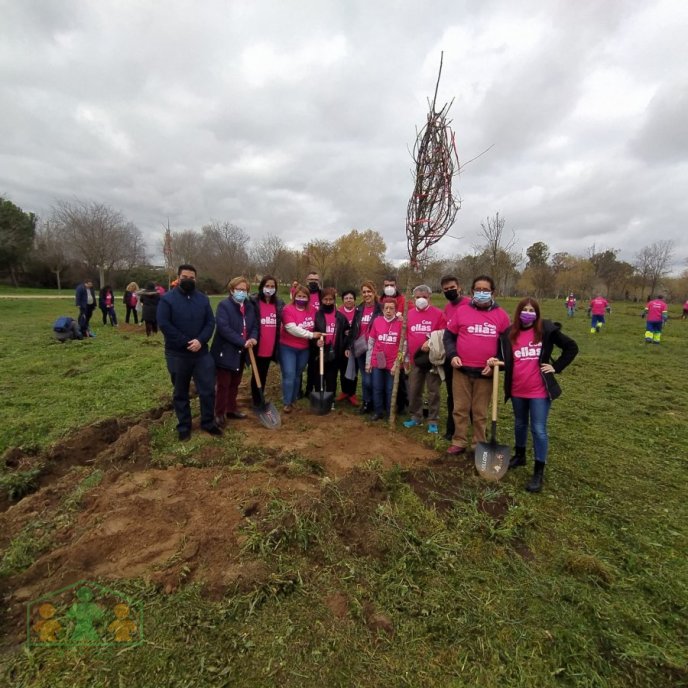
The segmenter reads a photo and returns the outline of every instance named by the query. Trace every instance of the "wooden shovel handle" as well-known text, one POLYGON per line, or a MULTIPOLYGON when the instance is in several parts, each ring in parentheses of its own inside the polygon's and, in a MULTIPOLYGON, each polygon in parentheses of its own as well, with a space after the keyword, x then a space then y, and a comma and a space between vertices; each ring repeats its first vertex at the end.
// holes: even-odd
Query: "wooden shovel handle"
POLYGON ((504 361, 498 361, 493 367, 492 399, 492 417, 491 419, 493 423, 496 423, 497 417, 497 399, 499 392, 499 377, 498 379, 499 372, 495 369, 500 366, 504 366, 504 361))
POLYGON ((323 336, 323 345, 318 347, 319 349, 319 373, 322 380, 324 373, 324 356, 325 340, 323 336))
POLYGON ((260 378, 258 372, 254 354, 251 346, 248 350, 249 357, 254 378, 258 389, 262 390, 260 378))

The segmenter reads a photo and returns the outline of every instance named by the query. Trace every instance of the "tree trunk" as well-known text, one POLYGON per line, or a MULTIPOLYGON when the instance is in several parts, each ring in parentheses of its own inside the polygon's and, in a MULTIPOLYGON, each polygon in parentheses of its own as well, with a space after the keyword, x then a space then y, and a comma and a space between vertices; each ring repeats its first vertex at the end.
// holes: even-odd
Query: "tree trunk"
POLYGON ((61 280, 60 276, 61 270, 55 270, 53 271, 56 275, 57 286, 58 292, 61 291, 61 280))
POLYGON ((102 289, 105 285, 105 270, 103 266, 99 266, 99 278, 100 282, 99 285, 102 289))

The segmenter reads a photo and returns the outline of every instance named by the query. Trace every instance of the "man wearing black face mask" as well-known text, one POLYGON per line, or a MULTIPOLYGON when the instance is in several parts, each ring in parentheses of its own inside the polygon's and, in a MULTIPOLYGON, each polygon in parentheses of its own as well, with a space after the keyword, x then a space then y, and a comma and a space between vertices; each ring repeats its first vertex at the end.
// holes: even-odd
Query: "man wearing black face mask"
MULTIPOLYGON (((318 353, 316 348, 311 346, 306 372, 306 383, 305 392, 300 395, 307 398, 311 392, 315 389, 319 375, 318 353)), ((320 284, 319 272, 311 270, 307 275, 306 281, 310 294, 309 307, 315 312, 319 311, 322 295, 320 284)))
MULTIPOLYGON (((445 320, 448 324, 452 317, 459 307, 468 304, 470 300, 466 297, 461 296, 461 288, 458 279, 452 275, 447 275, 442 277, 440 282, 443 293, 447 301, 444 311, 445 320)), ((453 396, 453 370, 450 360, 445 359, 444 367, 445 371, 445 382, 447 390, 447 418, 445 439, 451 441, 455 428, 453 416, 454 403, 453 396)))
POLYGON ((201 410, 201 428, 212 435, 221 435, 222 431, 216 425, 214 419, 215 389, 215 363, 208 349, 208 342, 211 338, 215 327, 215 320, 208 297, 203 293, 196 290, 196 270, 193 265, 183 264, 178 268, 178 285, 162 296, 158 305, 157 320, 165 339, 165 354, 168 368, 174 387, 174 408, 178 420, 177 429, 180 442, 188 440, 191 434, 191 414, 189 398, 190 381, 193 377, 198 392, 201 410))

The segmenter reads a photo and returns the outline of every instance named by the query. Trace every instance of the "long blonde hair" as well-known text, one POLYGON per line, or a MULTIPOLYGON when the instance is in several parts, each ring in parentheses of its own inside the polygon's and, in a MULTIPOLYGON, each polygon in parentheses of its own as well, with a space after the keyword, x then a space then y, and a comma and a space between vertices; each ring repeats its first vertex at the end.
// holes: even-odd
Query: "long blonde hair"
POLYGON ((131 292, 138 291, 139 287, 137 283, 135 282, 131 282, 126 286, 126 291, 131 292))

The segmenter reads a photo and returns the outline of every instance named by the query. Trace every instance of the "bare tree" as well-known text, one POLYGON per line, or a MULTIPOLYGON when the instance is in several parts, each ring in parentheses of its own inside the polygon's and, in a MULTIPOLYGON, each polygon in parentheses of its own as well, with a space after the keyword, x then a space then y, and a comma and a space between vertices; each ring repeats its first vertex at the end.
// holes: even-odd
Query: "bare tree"
POLYGON ((674 244, 672 240, 662 240, 645 247, 638 252, 635 265, 641 282, 641 298, 643 298, 645 286, 650 285, 650 295, 654 295, 657 285, 663 277, 668 274, 673 254, 674 244))
POLYGON ((262 274, 269 274, 274 276, 279 273, 280 264, 282 263, 287 248, 285 243, 279 236, 272 234, 268 234, 256 242, 252 250, 252 257, 258 271, 262 274))
POLYGON ((41 261, 55 274, 58 290, 61 290, 61 274, 69 264, 68 244, 61 230, 61 226, 46 220, 39 227, 36 233, 34 244, 35 250, 41 261))
POLYGON ((145 253, 142 235, 136 226, 126 220, 121 213, 102 203, 75 200, 71 202, 61 201, 52 210, 52 222, 56 224, 69 244, 69 249, 87 268, 98 270, 101 287, 105 282, 105 276, 108 271, 120 268, 126 269, 137 263, 145 261, 145 253))
POLYGON ((490 273, 500 293, 507 293, 509 281, 513 278, 513 274, 521 259, 521 254, 514 250, 516 239, 513 229, 509 238, 505 234, 505 219, 497 212, 494 217, 487 217, 485 222, 481 224, 481 232, 485 241, 483 245, 475 247, 484 253, 488 260, 490 273))

